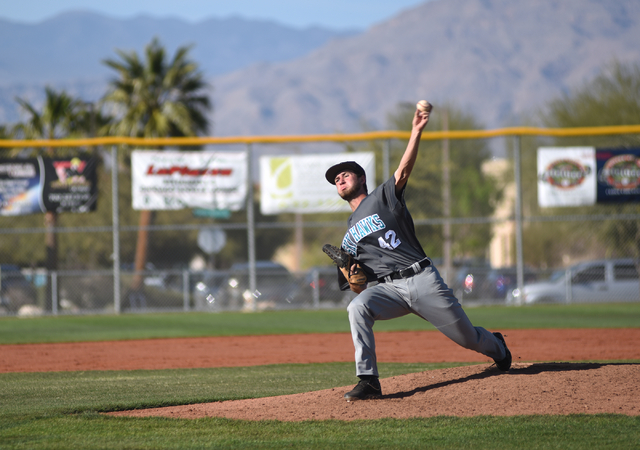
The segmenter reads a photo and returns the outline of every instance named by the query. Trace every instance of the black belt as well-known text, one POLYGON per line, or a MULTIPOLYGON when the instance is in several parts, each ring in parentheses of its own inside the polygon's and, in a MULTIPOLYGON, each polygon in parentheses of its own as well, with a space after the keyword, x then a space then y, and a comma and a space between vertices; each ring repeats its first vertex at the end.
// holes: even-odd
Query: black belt
POLYGON ((425 258, 425 259, 406 268, 392 273, 386 276, 378 278, 378 282, 381 283, 388 282, 394 279, 408 278, 413 276, 420 272, 424 268, 429 266, 431 263, 429 259, 425 258))

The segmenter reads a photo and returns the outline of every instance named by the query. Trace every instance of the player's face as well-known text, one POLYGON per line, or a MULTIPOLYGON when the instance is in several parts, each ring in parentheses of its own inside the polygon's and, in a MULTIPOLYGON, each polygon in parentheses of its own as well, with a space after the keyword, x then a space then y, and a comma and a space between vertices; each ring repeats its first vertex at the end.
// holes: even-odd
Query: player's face
POLYGON ((358 177, 355 173, 346 171, 339 174, 335 177, 335 182, 338 193, 345 201, 349 201, 359 195, 363 190, 364 177, 358 177))

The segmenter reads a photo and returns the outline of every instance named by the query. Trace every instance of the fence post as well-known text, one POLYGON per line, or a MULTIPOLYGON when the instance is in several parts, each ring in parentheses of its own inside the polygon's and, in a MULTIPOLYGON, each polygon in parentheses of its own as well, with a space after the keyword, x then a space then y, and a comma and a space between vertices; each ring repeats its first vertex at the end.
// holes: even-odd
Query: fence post
POLYGON ((320 291, 319 276, 319 272, 316 268, 312 272, 312 276, 313 288, 312 292, 313 296, 313 301, 314 309, 318 310, 320 306, 320 291))
MULTIPOLYGON (((450 143, 449 138, 444 138, 442 142, 442 188, 443 214, 444 218, 443 229, 443 246, 444 278, 446 282, 450 284, 453 280, 452 245, 451 218, 451 193, 450 170, 450 143)), ((449 131, 449 118, 448 109, 443 110, 443 131, 449 131)))
POLYGON ((572 272, 571 268, 567 268, 565 272, 565 303, 569 304, 572 303, 572 282, 571 278, 572 276, 572 272))
POLYGON ((190 277, 189 270, 185 269, 183 272, 183 308, 185 312, 189 312, 190 302, 190 277))
POLYGON ((50 274, 51 280, 51 292, 52 312, 57 315, 58 303, 58 299, 57 272, 53 270, 50 274))
POLYGON ((112 166, 112 229, 113 251, 113 278, 114 300, 114 310, 117 315, 121 310, 120 273, 120 262, 119 223, 118 168, 118 157, 117 146, 113 145, 111 150, 112 166))
POLYGON ((58 307, 57 284, 57 272, 52 272, 51 275, 51 285, 52 293, 51 297, 52 303, 51 305, 52 309, 52 314, 57 316, 58 312, 58 307))
MULTIPOLYGON (((514 138, 514 171, 516 188, 515 209, 515 222, 516 228, 515 232, 516 246, 517 287, 521 294, 523 293, 524 279, 523 247, 522 236, 522 193, 521 170, 521 157, 520 152, 521 140, 521 136, 517 135, 514 138)), ((520 296, 519 304, 522 304, 522 297, 520 296)))
POLYGON ((248 247, 249 269, 249 288, 252 299, 251 307, 252 311, 256 311, 257 304, 256 303, 256 267, 255 244, 255 224, 253 204, 254 204, 253 178, 252 171, 252 144, 247 144, 247 181, 248 185, 247 196, 247 231, 248 247))

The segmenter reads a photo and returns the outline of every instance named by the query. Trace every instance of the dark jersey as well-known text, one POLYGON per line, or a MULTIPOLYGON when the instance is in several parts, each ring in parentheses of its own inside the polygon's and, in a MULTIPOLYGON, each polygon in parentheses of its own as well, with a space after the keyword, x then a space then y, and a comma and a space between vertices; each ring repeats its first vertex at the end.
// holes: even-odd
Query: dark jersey
POLYGON ((343 239, 342 248, 354 256, 363 267, 370 282, 371 281, 405 268, 425 258, 426 256, 416 236, 413 220, 406 206, 404 199, 404 187, 399 198, 395 195, 395 175, 379 186, 364 199, 348 219, 348 230, 343 239))

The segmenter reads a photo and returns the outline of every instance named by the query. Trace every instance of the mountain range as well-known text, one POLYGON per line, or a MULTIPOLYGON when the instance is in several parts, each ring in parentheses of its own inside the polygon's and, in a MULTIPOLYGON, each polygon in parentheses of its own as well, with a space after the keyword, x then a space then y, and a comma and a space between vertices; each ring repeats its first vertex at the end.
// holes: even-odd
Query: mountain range
POLYGON ((259 62, 268 63, 282 62, 303 56, 334 38, 356 34, 358 30, 333 30, 317 27, 298 29, 269 21, 247 20, 237 17, 222 19, 211 18, 194 24, 178 19, 161 19, 144 16, 128 19, 116 19, 85 11, 75 11, 62 14, 36 24, 26 24, 0 19, 0 39, 5 45, 0 46, 0 123, 12 122, 19 118, 15 95, 36 103, 44 97, 44 85, 65 90, 88 101, 94 101, 104 94, 108 80, 116 74, 102 62, 106 59, 119 59, 116 50, 141 54, 155 36, 167 50, 167 56, 171 58, 178 47, 190 46, 190 55, 207 79, 238 70, 259 62))
POLYGON ((385 129, 387 117, 402 102, 413 102, 425 98, 437 106, 450 103, 475 115, 488 128, 519 124, 522 118, 543 107, 546 101, 582 85, 614 61, 640 63, 640 0, 430 0, 365 30, 293 29, 272 23, 250 21, 238 18, 189 24, 176 19, 156 19, 144 17, 128 20, 111 19, 88 13, 68 13, 36 25, 19 25, 0 20, 0 38, 13 44, 0 50, 0 123, 17 118, 15 95, 37 98, 46 83, 94 98, 104 92, 108 71, 99 61, 115 56, 114 48, 142 50, 154 35, 170 48, 193 43, 192 55, 212 84, 212 134, 224 136, 243 135, 279 135, 354 132, 372 128, 385 129), (55 60, 67 61, 56 66, 55 60))

